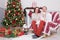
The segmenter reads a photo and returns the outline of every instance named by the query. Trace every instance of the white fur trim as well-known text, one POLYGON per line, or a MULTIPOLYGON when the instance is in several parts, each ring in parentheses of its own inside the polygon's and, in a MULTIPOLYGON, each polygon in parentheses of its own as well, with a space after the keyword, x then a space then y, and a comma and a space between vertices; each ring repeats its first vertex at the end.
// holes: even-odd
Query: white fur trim
POLYGON ((46 34, 47 34, 46 31, 46 27, 47 29, 48 22, 46 22, 43 33, 46 34))
POLYGON ((52 21, 51 23, 55 24, 56 25, 58 24, 52 21))

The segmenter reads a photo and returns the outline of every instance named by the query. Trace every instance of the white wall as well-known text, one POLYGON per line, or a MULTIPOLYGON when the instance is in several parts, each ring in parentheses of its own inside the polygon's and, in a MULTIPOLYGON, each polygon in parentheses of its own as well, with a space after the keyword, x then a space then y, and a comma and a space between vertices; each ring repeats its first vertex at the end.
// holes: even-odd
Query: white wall
MULTIPOLYGON (((56 11, 60 10, 60 0, 21 0, 22 4, 23 9, 24 8, 28 6, 28 7, 32 6, 32 2, 35 1, 37 2, 37 6, 40 6, 38 7, 43 6, 47 6, 48 8, 48 10, 58 10, 56 11)), ((6 8, 6 6, 7 0, 0 0, 0 7, 5 8, 6 8)))
POLYGON ((47 6, 48 8, 48 10, 58 10, 56 11, 60 10, 60 0, 22 0, 22 4, 23 8, 27 7, 28 5, 29 7, 32 6, 32 2, 35 1, 37 2, 37 6, 40 6, 38 7, 43 6, 47 6))
POLYGON ((2 8, 6 8, 7 2, 7 0, 0 0, 0 7, 2 8))

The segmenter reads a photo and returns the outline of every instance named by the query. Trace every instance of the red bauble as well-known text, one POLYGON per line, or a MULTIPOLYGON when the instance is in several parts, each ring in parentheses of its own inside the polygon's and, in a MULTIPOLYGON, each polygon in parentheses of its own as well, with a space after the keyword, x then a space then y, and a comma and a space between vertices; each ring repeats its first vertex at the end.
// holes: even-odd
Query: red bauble
POLYGON ((16 20, 14 20, 13 19, 12 24, 15 24, 16 22, 16 20))
POLYGON ((12 2, 12 5, 16 5, 16 2, 12 2))
POLYGON ((16 7, 16 2, 12 2, 13 7, 16 7))
POLYGON ((20 34, 19 32, 17 36, 21 36, 24 35, 24 32, 20 32, 20 34))
POLYGON ((22 9, 22 7, 20 6, 21 11, 22 9))
POLYGON ((18 15, 18 12, 16 12, 16 15, 18 15))
POLYGON ((7 33, 9 36, 12 32, 9 28, 7 33))
POLYGON ((5 10, 5 17, 7 15, 8 11, 5 10))

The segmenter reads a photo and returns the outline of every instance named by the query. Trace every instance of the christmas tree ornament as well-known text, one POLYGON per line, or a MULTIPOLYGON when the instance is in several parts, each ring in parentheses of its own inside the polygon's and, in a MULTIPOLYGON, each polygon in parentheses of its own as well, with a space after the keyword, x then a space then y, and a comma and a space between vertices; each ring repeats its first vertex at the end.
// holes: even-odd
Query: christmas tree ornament
POLYGON ((8 23, 5 24, 8 25, 8 23))
POLYGON ((16 20, 14 20, 13 19, 12 24, 15 24, 16 22, 16 20))
POLYGON ((18 10, 20 10, 19 8, 18 10))
POLYGON ((14 1, 13 0, 12 5, 16 5, 16 2, 14 1))
POLYGON ((6 29, 5 31, 5 35, 10 35, 12 33, 11 29, 6 29))
POLYGON ((16 12, 16 15, 18 15, 18 12, 16 12))
POLYGON ((24 20, 24 17, 22 17, 22 20, 24 20))
POLYGON ((13 5, 14 8, 16 5, 13 5))
POLYGON ((19 6, 16 6, 16 8, 19 8, 19 6))
POLYGON ((21 11, 22 9, 22 7, 20 6, 21 11))
POLYGON ((10 13, 12 11, 9 10, 8 12, 10 13))
POLYGON ((12 15, 15 16, 16 16, 16 14, 12 15))
POLYGON ((17 17, 16 20, 18 20, 17 17))
POLYGON ((13 11, 16 12, 16 10, 13 11))
POLYGON ((8 35, 8 32, 7 34, 8 30, 5 30, 5 35, 8 35))
POLYGON ((10 21, 11 23, 13 22, 11 21, 10 21))
POLYGON ((18 2, 17 5, 19 4, 18 2))

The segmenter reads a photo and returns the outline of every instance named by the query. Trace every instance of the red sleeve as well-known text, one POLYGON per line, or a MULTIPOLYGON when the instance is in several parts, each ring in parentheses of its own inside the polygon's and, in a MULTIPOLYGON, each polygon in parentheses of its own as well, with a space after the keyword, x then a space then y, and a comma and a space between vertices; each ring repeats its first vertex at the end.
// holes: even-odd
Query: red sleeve
POLYGON ((30 18, 32 15, 32 11, 30 11, 28 15, 29 15, 30 18))

